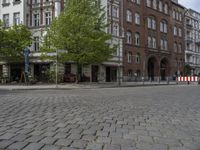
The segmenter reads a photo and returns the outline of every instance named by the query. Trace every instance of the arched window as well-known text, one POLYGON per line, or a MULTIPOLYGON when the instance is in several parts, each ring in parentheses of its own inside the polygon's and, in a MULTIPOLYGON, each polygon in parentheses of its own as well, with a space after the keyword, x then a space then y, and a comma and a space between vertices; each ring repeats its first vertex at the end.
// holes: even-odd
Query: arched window
POLYGON ((127 44, 132 44, 132 32, 131 31, 127 31, 127 44))
POLYGON ((135 60, 137 64, 140 64, 141 62, 141 57, 140 53, 137 53, 136 56, 136 60, 135 60))
POLYGON ((135 45, 139 46, 140 44, 140 34, 139 33, 135 33, 135 45))
POLYGON ((135 13, 135 24, 138 24, 139 26, 140 22, 140 14, 139 13, 135 13))
POLYGON ((163 20, 160 22, 160 31, 164 33, 167 33, 167 21, 163 20))
POLYGON ((127 14, 126 17, 128 22, 132 22, 132 12, 129 10, 127 10, 127 14))
POLYGON ((174 35, 177 36, 177 28, 178 27, 174 26, 174 35))
POLYGON ((155 17, 151 16, 147 18, 148 28, 153 29, 155 30, 156 28, 156 22, 155 17))
POLYGON ((129 51, 127 56, 128 58, 127 57, 128 63, 132 63, 132 53, 130 52, 129 51))

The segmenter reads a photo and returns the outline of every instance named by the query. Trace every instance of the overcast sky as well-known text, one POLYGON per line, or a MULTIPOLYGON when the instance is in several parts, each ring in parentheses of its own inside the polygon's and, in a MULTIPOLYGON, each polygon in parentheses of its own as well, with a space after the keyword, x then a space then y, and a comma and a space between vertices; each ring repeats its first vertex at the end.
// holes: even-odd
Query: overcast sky
POLYGON ((179 0, 179 3, 186 7, 186 8, 190 8, 196 10, 198 12, 200 12, 200 0, 179 0))

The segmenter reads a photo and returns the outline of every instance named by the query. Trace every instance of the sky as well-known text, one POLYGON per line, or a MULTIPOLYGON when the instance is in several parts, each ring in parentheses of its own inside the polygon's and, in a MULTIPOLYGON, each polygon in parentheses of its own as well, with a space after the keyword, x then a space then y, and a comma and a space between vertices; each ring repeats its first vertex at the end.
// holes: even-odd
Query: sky
POLYGON ((196 10, 194 11, 200 12, 200 0, 177 0, 179 1, 179 5, 180 4, 186 7, 186 8, 190 8, 196 10))

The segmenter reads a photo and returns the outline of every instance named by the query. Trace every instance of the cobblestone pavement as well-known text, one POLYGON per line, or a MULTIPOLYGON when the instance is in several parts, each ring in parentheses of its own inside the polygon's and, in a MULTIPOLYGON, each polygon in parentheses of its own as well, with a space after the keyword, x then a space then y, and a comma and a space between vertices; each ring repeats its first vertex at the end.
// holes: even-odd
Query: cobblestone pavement
POLYGON ((17 149, 30 150, 121 150, 200 150, 200 86, 162 86, 158 87, 117 88, 99 89, 87 89, 46 91, 44 90, 39 91, 33 90, 21 91, 17 91, 5 93, 5 91, 0 92, 0 149, 13 150, 17 149))

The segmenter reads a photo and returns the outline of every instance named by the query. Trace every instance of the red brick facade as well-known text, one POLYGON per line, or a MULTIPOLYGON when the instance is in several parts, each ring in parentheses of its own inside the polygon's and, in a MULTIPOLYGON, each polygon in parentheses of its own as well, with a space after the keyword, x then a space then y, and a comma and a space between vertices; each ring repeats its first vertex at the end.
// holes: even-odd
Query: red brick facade
POLYGON ((184 55, 184 27, 183 20, 184 9, 183 7, 168 0, 161 0, 162 4, 159 4, 159 0, 155 0, 156 3, 153 3, 153 0, 149 0, 149 5, 147 6, 147 0, 124 0, 124 24, 125 32, 123 62, 123 73, 125 77, 137 76, 139 78, 144 77, 148 79, 156 80, 159 79, 164 80, 168 77, 171 77, 179 73, 183 73, 184 55), (177 10, 182 18, 181 17, 181 21, 177 21, 177 20, 173 18, 172 10, 177 10), (127 9, 132 13, 132 22, 127 21, 127 9), (177 26, 177 30, 181 30, 181 36, 179 36, 179 31, 177 36, 174 36, 174 28, 175 24, 177 26), (135 13, 139 14, 140 18, 140 23, 138 24, 135 23, 135 13), (127 43, 128 37, 127 32, 131 33, 132 35, 131 43, 127 43), (181 50, 174 51, 174 45, 175 41, 178 46, 181 50), (135 33, 140 36, 139 41, 139 45, 136 41, 135 33), (166 26, 162 24, 163 26, 163 31, 161 31, 161 22, 165 22, 166 26))

